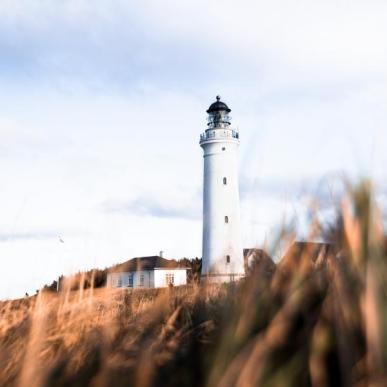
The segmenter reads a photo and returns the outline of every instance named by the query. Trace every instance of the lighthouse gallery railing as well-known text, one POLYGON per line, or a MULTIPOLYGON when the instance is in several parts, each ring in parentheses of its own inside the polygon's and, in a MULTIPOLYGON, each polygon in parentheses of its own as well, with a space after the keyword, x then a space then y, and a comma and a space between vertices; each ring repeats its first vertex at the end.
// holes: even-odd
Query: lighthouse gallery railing
POLYGON ((200 141, 204 141, 219 138, 232 138, 239 139, 239 132, 235 130, 222 130, 216 129, 218 130, 208 130, 200 135, 200 141))

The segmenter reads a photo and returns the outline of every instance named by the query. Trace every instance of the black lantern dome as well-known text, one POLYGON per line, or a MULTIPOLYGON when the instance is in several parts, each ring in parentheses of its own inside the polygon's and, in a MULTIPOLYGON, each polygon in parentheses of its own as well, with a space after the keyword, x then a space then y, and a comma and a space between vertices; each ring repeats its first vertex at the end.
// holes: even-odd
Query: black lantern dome
POLYGON ((217 112, 224 111, 228 113, 232 111, 231 110, 225 103, 220 101, 221 97, 219 96, 220 95, 216 96, 216 102, 212 103, 207 111, 207 113, 217 112))
POLYGON ((221 97, 218 95, 216 98, 216 102, 212 103, 207 111, 208 115, 208 124, 209 129, 222 129, 227 128, 230 124, 231 118, 228 114, 231 110, 225 103, 220 101, 221 97))

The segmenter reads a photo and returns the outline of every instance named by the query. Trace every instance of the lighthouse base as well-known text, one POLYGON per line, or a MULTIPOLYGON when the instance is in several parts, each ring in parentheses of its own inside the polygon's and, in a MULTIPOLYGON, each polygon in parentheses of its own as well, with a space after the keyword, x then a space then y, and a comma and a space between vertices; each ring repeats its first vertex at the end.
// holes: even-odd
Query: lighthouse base
POLYGON ((239 281, 245 277, 245 275, 240 273, 230 273, 220 274, 210 273, 212 274, 207 274, 201 275, 200 279, 201 283, 226 283, 239 281))

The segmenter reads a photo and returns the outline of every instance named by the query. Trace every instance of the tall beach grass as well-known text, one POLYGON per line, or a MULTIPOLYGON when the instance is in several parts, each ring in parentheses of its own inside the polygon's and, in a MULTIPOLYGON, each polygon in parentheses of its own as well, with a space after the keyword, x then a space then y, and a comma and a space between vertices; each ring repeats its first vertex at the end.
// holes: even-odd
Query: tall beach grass
POLYGON ((337 224, 329 232, 330 243, 317 249, 315 244, 297 244, 290 247, 282 260, 275 265, 266 255, 260 256, 246 279, 238 283, 219 285, 204 284, 165 289, 141 290, 83 289, 72 291, 73 283, 64 284, 60 293, 44 291, 35 296, 0 303, 0 385, 25 387, 56 386, 209 386, 316 386, 387 386, 387 250, 380 214, 373 201, 371 183, 364 181, 350 191, 343 203, 337 224))

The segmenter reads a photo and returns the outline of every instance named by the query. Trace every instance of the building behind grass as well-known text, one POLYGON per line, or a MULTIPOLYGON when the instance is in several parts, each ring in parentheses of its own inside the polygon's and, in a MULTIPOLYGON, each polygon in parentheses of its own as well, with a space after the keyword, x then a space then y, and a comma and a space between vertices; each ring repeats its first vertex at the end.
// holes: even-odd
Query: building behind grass
POLYGON ((175 260, 166 259, 160 256, 148 256, 142 257, 134 258, 108 269, 107 278, 107 287, 114 288, 157 288, 171 286, 187 285, 187 273, 188 267, 183 266, 175 260))

